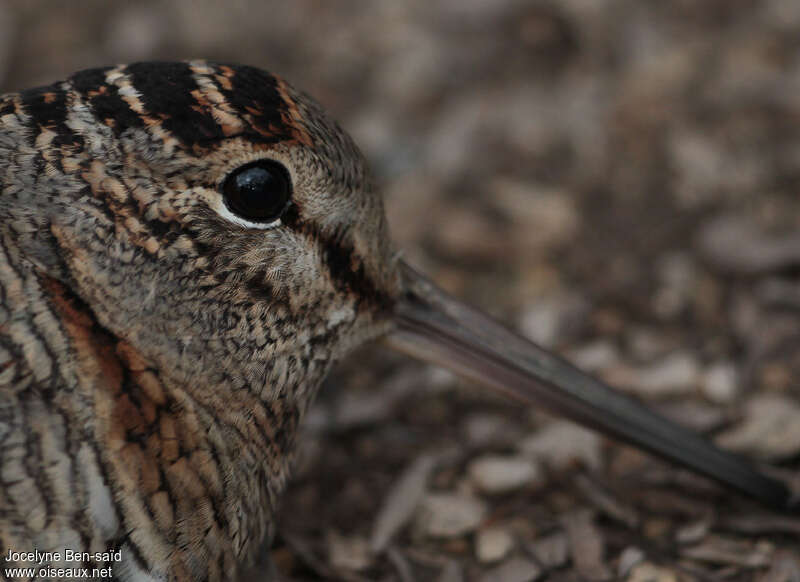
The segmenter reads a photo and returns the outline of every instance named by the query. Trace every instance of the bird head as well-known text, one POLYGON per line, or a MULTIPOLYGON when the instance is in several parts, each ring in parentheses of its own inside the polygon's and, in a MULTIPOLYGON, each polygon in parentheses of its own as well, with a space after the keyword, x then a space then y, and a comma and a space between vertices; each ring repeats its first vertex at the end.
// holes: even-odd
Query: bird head
POLYGON ((43 269, 68 284, 92 308, 103 325, 170 371, 179 381, 196 383, 199 374, 212 382, 219 371, 236 384, 256 386, 271 398, 273 391, 296 392, 317 383, 331 363, 357 345, 389 331, 392 307, 401 293, 400 272, 389 240, 382 200, 373 187, 361 155, 351 139, 313 101, 273 75, 251 67, 191 62, 187 63, 142 63, 81 72, 62 83, 20 94, 8 104, 4 127, 29 128, 27 147, 6 158, 41 157, 40 166, 18 163, 21 198, 4 210, 19 227, 22 243, 43 269))

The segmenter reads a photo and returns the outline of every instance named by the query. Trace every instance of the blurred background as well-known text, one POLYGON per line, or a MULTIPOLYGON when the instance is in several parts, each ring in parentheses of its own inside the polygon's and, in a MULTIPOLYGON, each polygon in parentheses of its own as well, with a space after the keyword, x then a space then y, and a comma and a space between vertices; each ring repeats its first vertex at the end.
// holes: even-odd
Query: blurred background
MULTIPOLYGON (((318 99, 360 144, 384 192, 393 236, 408 258, 450 291, 507 321, 528 336, 718 442, 778 466, 783 477, 797 481, 800 457, 800 2, 793 0, 408 0, 272 1, 144 0, 136 2, 0 0, 0 90, 6 92, 48 83, 88 67, 135 60, 203 58, 255 65, 279 74, 318 99)), ((632 580, 800 580, 800 518, 775 515, 688 474, 534 410, 510 405, 448 375, 373 347, 338 367, 308 418, 273 557, 296 580, 496 580, 501 582, 622 578, 632 580)))

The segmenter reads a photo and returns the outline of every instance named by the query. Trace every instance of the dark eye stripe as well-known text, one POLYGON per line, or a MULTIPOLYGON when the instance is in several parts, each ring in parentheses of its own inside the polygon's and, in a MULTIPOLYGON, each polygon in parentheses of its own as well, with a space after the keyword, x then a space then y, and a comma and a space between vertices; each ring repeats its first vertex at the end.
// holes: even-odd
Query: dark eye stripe
POLYGON ((283 224, 295 231, 309 238, 322 249, 322 256, 323 262, 329 273, 332 281, 341 292, 353 294, 359 302, 364 304, 370 308, 378 307, 388 309, 392 302, 391 297, 378 286, 366 272, 363 261, 357 254, 352 244, 347 240, 346 233, 341 231, 333 234, 324 234, 313 224, 302 220, 298 206, 293 204, 286 211, 282 217, 283 224))

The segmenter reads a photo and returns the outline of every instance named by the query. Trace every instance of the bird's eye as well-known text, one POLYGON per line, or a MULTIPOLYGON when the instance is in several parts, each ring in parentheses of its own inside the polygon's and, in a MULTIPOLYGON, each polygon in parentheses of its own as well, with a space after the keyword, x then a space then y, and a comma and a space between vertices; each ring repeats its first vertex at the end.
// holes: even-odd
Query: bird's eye
POLYGON ((288 206, 292 191, 290 176, 285 167, 277 162, 269 160, 260 160, 235 169, 224 181, 222 191, 225 205, 232 213, 241 218, 256 223, 269 223, 279 219, 288 206))

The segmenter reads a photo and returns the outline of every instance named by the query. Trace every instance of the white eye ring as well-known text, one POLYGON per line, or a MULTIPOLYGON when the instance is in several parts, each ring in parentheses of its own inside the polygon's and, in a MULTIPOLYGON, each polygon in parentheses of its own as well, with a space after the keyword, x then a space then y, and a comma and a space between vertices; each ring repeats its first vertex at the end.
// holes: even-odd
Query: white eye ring
POLYGON ((213 205, 213 209, 221 216, 230 222, 247 229, 254 229, 265 230, 275 228, 281 226, 282 222, 280 218, 268 223, 257 223, 246 220, 236 215, 229 210, 220 197, 213 205))

